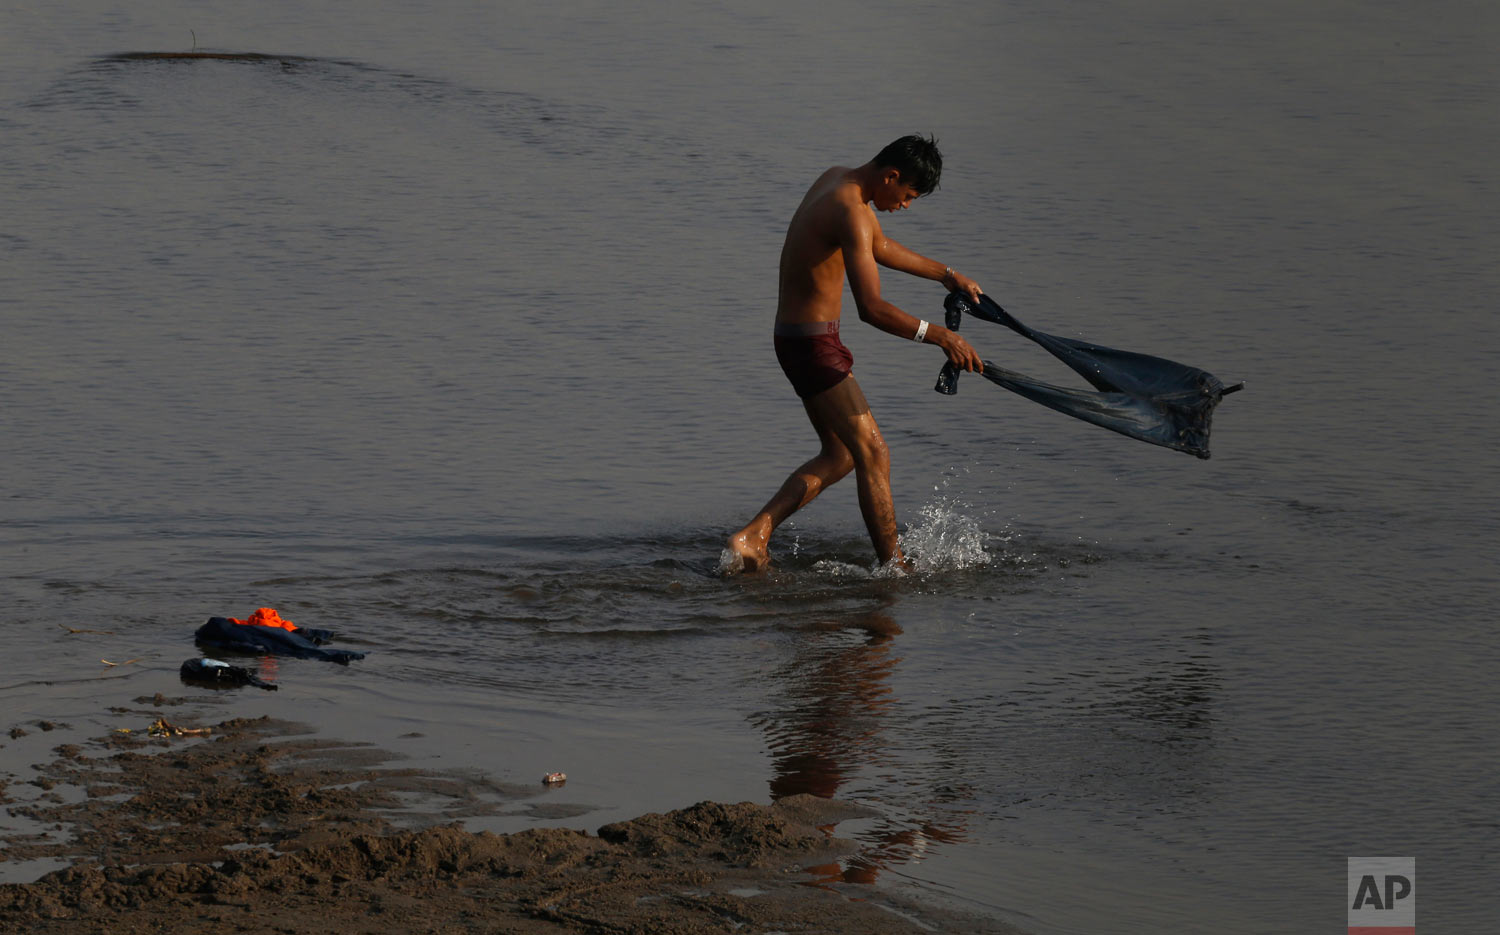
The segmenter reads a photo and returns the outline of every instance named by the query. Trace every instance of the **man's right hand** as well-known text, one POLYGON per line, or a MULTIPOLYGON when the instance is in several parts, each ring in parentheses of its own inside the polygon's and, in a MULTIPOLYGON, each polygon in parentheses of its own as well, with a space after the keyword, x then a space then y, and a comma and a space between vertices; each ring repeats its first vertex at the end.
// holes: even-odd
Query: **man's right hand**
POLYGON ((958 333, 945 328, 939 331, 935 328, 929 332, 937 331, 935 343, 942 347, 950 362, 960 369, 972 372, 983 372, 984 364, 977 351, 958 333))
POLYGON ((946 267, 942 283, 951 292, 961 292, 965 294, 973 301, 977 303, 983 290, 976 281, 955 271, 946 267))

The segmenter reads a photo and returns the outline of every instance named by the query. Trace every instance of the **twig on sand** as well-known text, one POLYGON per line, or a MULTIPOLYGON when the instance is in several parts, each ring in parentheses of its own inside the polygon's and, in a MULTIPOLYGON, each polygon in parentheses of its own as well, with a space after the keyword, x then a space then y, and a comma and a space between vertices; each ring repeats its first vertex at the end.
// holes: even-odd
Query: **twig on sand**
POLYGON ((180 727, 169 722, 163 718, 159 718, 148 727, 148 736, 204 736, 212 734, 212 729, 207 727, 195 728, 180 727))

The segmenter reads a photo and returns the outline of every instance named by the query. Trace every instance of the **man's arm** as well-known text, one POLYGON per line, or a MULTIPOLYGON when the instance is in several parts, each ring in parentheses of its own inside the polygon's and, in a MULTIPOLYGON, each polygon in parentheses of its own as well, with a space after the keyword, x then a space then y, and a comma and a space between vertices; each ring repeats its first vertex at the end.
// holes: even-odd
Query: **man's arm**
POLYGON ((939 281, 951 292, 966 292, 976 303, 982 290, 975 281, 936 261, 920 255, 878 231, 872 241, 872 254, 879 265, 922 278, 939 281))
MULTIPOLYGON (((876 263, 873 244, 882 235, 872 212, 860 205, 857 209, 846 213, 840 234, 840 239, 846 273, 860 319, 886 332, 908 339, 914 339, 921 321, 881 297, 878 268, 876 263)), ((964 338, 940 325, 929 323, 922 342, 940 346, 953 364, 963 369, 976 372, 983 369, 983 363, 978 354, 964 338)))

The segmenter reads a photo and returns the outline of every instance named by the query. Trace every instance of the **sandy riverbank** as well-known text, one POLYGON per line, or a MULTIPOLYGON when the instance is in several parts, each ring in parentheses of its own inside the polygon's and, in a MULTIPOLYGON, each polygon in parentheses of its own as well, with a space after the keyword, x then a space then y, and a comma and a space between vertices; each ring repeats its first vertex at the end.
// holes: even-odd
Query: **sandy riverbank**
MULTIPOLYGON (((31 774, 1 777, 0 868, 50 860, 65 865, 32 882, 0 885, 0 930, 45 933, 195 933, 205 930, 280 933, 650 932, 1014 932, 993 920, 961 916, 877 887, 819 882, 854 845, 831 834, 837 822, 864 814, 858 807, 802 795, 772 805, 704 803, 585 831, 551 827, 504 834, 465 831, 458 822, 469 816, 527 811, 551 818, 526 790, 477 776, 398 768, 384 751, 315 738, 303 727, 266 718, 213 723, 209 736, 151 736, 144 728, 160 716, 173 723, 171 698, 136 699, 141 730, 58 747, 31 774)), ((199 727, 184 716, 178 727, 199 727)))

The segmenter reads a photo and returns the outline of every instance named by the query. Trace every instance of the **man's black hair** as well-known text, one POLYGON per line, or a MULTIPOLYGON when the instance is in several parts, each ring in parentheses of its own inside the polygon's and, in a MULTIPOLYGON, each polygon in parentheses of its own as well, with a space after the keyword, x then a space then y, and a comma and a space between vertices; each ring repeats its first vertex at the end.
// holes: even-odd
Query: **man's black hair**
POLYGON ((913 186, 920 195, 926 195, 937 188, 942 169, 942 157, 937 147, 935 139, 914 134, 902 137, 889 144, 878 153, 873 161, 880 168, 896 168, 900 173, 901 180, 913 186))

